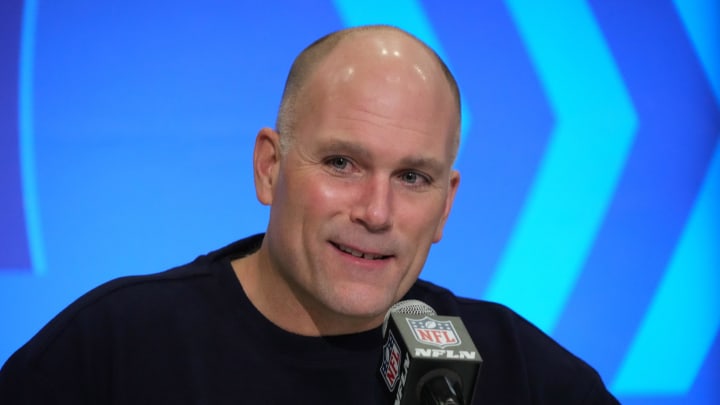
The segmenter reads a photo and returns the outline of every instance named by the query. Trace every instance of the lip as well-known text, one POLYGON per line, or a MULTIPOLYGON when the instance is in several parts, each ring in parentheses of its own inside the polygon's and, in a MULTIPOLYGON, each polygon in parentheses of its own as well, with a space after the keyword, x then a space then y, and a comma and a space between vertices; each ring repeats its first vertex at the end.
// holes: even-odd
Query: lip
POLYGON ((355 246, 344 244, 338 242, 330 241, 330 244, 339 252, 349 257, 366 262, 376 262, 381 263, 393 257, 393 255, 382 252, 359 248, 355 246))

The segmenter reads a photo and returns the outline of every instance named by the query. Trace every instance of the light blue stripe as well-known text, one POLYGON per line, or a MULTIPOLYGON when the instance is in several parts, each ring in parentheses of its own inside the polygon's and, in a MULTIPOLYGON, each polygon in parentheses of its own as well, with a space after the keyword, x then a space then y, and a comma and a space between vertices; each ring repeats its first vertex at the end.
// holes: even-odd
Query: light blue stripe
MULTIPOLYGON (((612 386, 618 395, 645 395, 649 393, 682 395, 690 390, 720 329, 720 171, 720 144, 717 144, 714 156, 698 197, 666 272, 652 301, 647 315, 641 324, 612 386)), ((714 0, 697 1, 675 0, 676 6, 711 85, 716 99, 720 102, 720 34, 720 8, 714 0)))
MULTIPOLYGON (((395 26, 413 34, 429 46, 450 66, 449 61, 444 52, 440 42, 435 34, 430 21, 422 7, 418 1, 410 0, 385 1, 377 0, 335 0, 334 4, 345 26, 349 27, 374 24, 385 24, 395 26)), ((461 101, 462 116, 461 131, 460 157, 471 123, 471 115, 465 99, 461 101)))
POLYGON ((22 181, 22 187, 26 224, 31 259, 34 273, 42 276, 46 271, 46 266, 41 226, 36 169, 33 118, 33 87, 35 40, 38 4, 36 0, 25 0, 23 13, 19 65, 19 129, 20 151, 20 166, 22 181))
POLYGON ((720 327, 720 144, 718 144, 709 170, 681 238, 655 296, 613 384, 612 389, 617 395, 646 394, 683 394, 689 391, 712 345, 720 327))
POLYGON ((553 330, 576 283, 611 200, 633 141, 637 122, 634 110, 613 60, 588 6, 580 0, 542 2, 516 0, 507 3, 556 115, 555 127, 539 170, 508 246, 489 285, 486 298, 509 305, 548 333, 553 330))
POLYGON ((720 100, 720 3, 716 0, 675 0, 675 5, 687 31, 713 89, 716 99, 720 100))

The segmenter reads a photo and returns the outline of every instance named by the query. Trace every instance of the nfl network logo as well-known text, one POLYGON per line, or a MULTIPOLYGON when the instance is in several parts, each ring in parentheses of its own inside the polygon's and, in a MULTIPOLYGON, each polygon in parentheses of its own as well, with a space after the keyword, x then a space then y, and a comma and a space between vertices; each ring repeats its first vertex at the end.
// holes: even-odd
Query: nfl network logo
POLYGON ((393 391, 398 380, 401 355, 400 349, 391 331, 388 331, 388 337, 386 342, 383 346, 383 357, 380 369, 381 374, 389 390, 393 391))
POLYGON ((416 340, 421 343, 438 347, 442 349, 447 347, 460 345, 461 341, 451 321, 441 321, 426 317, 419 319, 406 319, 416 340))

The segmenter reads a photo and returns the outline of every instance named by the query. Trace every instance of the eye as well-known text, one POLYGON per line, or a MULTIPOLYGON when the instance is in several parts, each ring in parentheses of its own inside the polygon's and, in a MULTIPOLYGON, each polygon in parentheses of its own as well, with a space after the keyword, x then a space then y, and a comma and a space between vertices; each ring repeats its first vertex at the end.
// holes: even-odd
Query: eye
POLYGON ((409 172, 402 174, 401 179, 407 183, 413 184, 417 183, 417 182, 419 178, 418 174, 413 172, 409 172))
POLYGON ((335 157, 330 160, 330 165, 337 169, 343 169, 347 167, 348 163, 347 159, 343 157, 335 157))
POLYGON ((427 176, 413 171, 408 171, 401 174, 400 177, 401 181, 409 185, 416 187, 420 187, 429 185, 431 183, 431 179, 427 176))
POLYGON ((349 170, 351 163, 349 159, 345 157, 341 156, 334 156, 325 160, 325 164, 335 171, 343 172, 349 170))

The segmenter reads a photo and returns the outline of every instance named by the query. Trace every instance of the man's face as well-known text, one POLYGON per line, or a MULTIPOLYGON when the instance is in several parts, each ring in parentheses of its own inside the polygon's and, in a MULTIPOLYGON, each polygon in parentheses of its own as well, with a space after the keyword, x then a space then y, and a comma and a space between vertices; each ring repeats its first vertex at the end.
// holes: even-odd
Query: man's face
POLYGON ((272 265, 302 302, 313 311, 366 319, 381 317, 390 306, 405 294, 417 278, 424 264, 431 244, 439 240, 459 181, 459 175, 451 169, 457 118, 455 103, 439 69, 431 63, 410 64, 392 52, 392 44, 379 44, 391 51, 383 57, 346 63, 339 55, 340 62, 322 64, 300 95, 291 146, 279 162, 269 201, 272 207, 267 239, 272 265))

